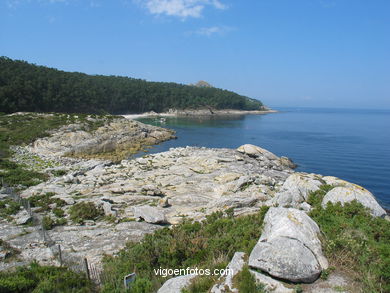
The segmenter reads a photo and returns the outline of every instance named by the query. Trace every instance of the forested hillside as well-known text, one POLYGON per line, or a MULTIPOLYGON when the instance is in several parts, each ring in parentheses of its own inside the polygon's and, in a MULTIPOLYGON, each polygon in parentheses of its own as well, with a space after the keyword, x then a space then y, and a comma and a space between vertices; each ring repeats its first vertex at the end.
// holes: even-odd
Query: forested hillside
POLYGON ((149 111, 163 112, 171 108, 178 109, 186 109, 210 107, 216 109, 228 109, 259 110, 262 106, 261 102, 232 92, 211 87, 200 87, 183 85, 174 83, 156 82, 148 82, 144 80, 125 77, 113 76, 89 75, 76 72, 67 72, 14 60, 4 57, 0 57, 0 112, 9 113, 19 111, 85 113, 107 113, 116 114, 137 113, 149 111))

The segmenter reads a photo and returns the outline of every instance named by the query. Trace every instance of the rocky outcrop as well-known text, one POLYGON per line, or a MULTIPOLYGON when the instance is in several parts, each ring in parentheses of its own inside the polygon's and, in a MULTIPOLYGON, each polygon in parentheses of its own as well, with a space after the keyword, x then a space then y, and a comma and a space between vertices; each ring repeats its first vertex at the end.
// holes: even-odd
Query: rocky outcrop
POLYGON ((32 218, 30 214, 24 209, 23 209, 14 216, 15 221, 17 225, 23 225, 28 223, 32 221, 32 218))
POLYGON ((373 216, 379 217, 383 217, 387 214, 385 210, 381 207, 375 199, 373 195, 369 191, 362 187, 354 184, 349 183, 342 186, 336 187, 329 191, 324 197, 321 205, 325 208, 328 202, 335 203, 339 202, 343 205, 354 200, 358 201, 360 203, 364 206, 368 208, 373 216))
POLYGON ((166 140, 174 138, 174 132, 168 129, 143 124, 136 121, 123 118, 116 118, 107 122, 95 130, 91 131, 86 130, 83 123, 69 125, 62 127, 48 137, 37 139, 30 148, 30 151, 38 154, 60 156, 89 157, 95 156, 118 159, 140 150, 143 146, 156 144, 166 140))
MULTIPOLYGON (((65 176, 54 178, 46 182, 30 188, 22 193, 24 197, 47 192, 55 192, 55 196, 71 204, 88 199, 104 209, 106 215, 116 215, 118 220, 130 218, 141 218, 147 222, 158 223, 166 222, 173 224, 180 222, 184 218, 202 219, 206 215, 218 210, 230 208, 242 209, 240 213, 254 212, 264 205, 270 205, 275 191, 293 171, 289 168, 281 166, 277 160, 260 159, 244 155, 235 150, 227 149, 212 149, 187 147, 172 149, 167 152, 154 154, 131 160, 124 160, 117 164, 109 164, 105 163, 97 164, 91 169, 76 167, 65 176)), ((74 168, 70 163, 69 168, 74 168)))
POLYGON ((321 176, 314 174, 298 173, 294 173, 287 178, 280 190, 275 196, 275 203, 280 206, 289 207, 300 207, 299 205, 307 200, 310 192, 317 191, 324 182, 321 180, 321 176))
MULTIPOLYGON (((297 282, 313 282, 327 265, 317 235, 319 231, 318 226, 304 213, 311 208, 307 201, 310 192, 318 190, 325 183, 337 186, 331 192, 341 188, 356 188, 354 184, 333 177, 293 172, 289 159, 281 158, 261 148, 251 145, 245 145, 237 149, 214 149, 191 147, 177 148, 164 152, 115 163, 96 159, 90 160, 60 156, 77 147, 63 140, 63 147, 54 140, 55 133, 40 145, 18 148, 17 152, 25 156, 31 153, 42 161, 50 160, 50 165, 46 170, 58 168, 66 173, 62 176, 52 177, 46 182, 24 190, 21 195, 26 198, 47 193, 54 193, 53 197, 63 201, 62 208, 67 225, 55 227, 47 233, 56 242, 62 245, 64 253, 78 257, 87 257, 90 262, 98 264, 104 254, 114 254, 126 245, 126 241, 136 241, 168 224, 175 225, 186 219, 203 220, 205 216, 214 212, 233 208, 234 216, 255 213, 263 206, 280 206, 270 208, 265 219, 264 230, 249 259, 249 265, 268 274, 252 271, 256 279, 281 292, 289 292, 283 284, 271 277, 297 282), (104 211, 105 216, 82 225, 71 222, 69 215, 71 206, 82 201, 92 202, 104 211)), ((24 236, 22 227, 9 222, 6 227, 0 230, 0 236, 22 251, 21 260, 29 262, 34 259, 46 264, 54 263, 54 259, 43 243, 37 243, 38 232, 29 230, 24 236)), ((358 189, 354 198, 368 198, 370 203, 365 205, 374 209, 376 200, 358 189)), ((237 254, 230 264, 236 271, 242 265, 237 254)), ((174 278, 167 282, 167 289, 187 282, 176 282, 174 278)), ((232 290, 230 277, 219 280, 232 290)), ((329 192, 324 198, 324 205, 333 198, 329 192)), ((214 290, 223 290, 217 284, 214 290)), ((54 213, 49 211, 50 217, 55 217, 54 213)), ((382 212, 376 209, 375 216, 382 212)))
POLYGON ((249 266, 266 272, 272 276, 282 279, 294 282, 312 282, 316 280, 320 274, 322 270, 327 268, 328 264, 326 258, 322 255, 321 243, 318 237, 320 231, 318 226, 305 212, 291 208, 283 208, 270 208, 265 217, 264 222, 265 224, 263 232, 258 242, 251 253, 249 259, 249 266))
POLYGON ((192 279, 193 279, 197 276, 195 275, 182 275, 184 276, 180 276, 172 278, 165 282, 161 288, 156 292, 158 293, 181 293, 183 289, 190 285, 192 279))

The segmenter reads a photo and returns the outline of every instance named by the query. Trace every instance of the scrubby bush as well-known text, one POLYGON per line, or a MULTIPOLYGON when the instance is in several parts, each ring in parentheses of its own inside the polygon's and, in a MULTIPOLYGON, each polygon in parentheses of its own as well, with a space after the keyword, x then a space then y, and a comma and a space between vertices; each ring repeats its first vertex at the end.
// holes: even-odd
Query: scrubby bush
POLYGON ((70 218, 73 222, 78 223, 83 223, 85 219, 86 220, 95 220, 104 215, 104 213, 101 207, 96 207, 95 203, 89 202, 79 202, 71 207, 69 212, 70 214, 70 218))
POLYGON ((258 214, 234 218, 231 212, 227 215, 219 211, 209 216, 202 222, 195 222, 187 221, 172 228, 163 228, 147 236, 140 242, 129 242, 126 247, 115 257, 107 256, 104 260, 105 275, 109 276, 110 280, 104 284, 103 292, 120 292, 124 288, 120 286, 122 277, 134 270, 140 277, 150 279, 155 291, 166 279, 161 276, 156 276, 154 269, 165 268, 188 268, 186 267, 211 268, 221 264, 223 268, 237 250, 248 253, 252 250, 261 234, 263 220, 268 208, 264 206, 258 214))
POLYGON ((10 199, 3 199, 5 200, 0 200, 0 217, 7 218, 12 215, 16 214, 20 209, 20 204, 10 199))
POLYGON ((52 176, 58 177, 63 176, 68 173, 67 172, 66 170, 54 170, 50 172, 54 175, 52 176))
POLYGON ((148 279, 142 278, 136 278, 135 282, 133 284, 132 283, 129 291, 132 293, 141 293, 152 292, 153 285, 152 284, 148 279))
POLYGON ((56 217, 60 218, 64 217, 65 213, 61 208, 59 208, 57 207, 53 209, 53 212, 56 217))
POLYGON ((47 193, 31 196, 29 199, 30 202, 32 207, 39 207, 41 208, 37 211, 47 211, 51 210, 50 205, 55 204, 56 208, 62 207, 66 205, 66 202, 63 200, 58 198, 54 198, 52 197, 56 194, 52 192, 47 192, 47 193))
POLYGON ((88 281, 84 275, 75 273, 64 268, 49 266, 41 266, 33 262, 29 267, 19 267, 16 271, 0 272, 0 292, 5 293, 40 292, 55 293, 64 292, 85 293, 94 292, 94 286, 88 281))
POLYGON ((235 276, 233 281, 235 286, 238 290, 238 292, 249 293, 265 293, 264 287, 262 284, 256 283, 256 280, 254 276, 250 273, 249 268, 246 264, 241 271, 235 276))
POLYGON ((311 195, 313 209, 310 215, 318 224, 323 234, 323 244, 325 253, 330 261, 331 265, 348 272, 355 277, 358 282, 362 283, 364 292, 390 292, 390 222, 385 219, 371 216, 369 210, 357 201, 347 203, 343 206, 339 203, 335 204, 329 203, 325 209, 321 207, 321 201, 315 199, 315 197, 321 198, 322 192, 321 190, 311 195))
POLYGON ((55 225, 55 221, 49 216, 44 216, 42 220, 42 226, 45 230, 49 230, 53 228, 55 225))

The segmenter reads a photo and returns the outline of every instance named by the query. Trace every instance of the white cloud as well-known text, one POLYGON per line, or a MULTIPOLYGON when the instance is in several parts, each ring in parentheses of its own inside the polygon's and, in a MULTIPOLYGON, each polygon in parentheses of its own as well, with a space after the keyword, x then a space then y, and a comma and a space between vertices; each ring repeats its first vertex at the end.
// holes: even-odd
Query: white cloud
POLYGON ((137 1, 142 3, 148 10, 151 14, 162 15, 175 16, 184 19, 188 17, 192 17, 197 18, 201 16, 203 11, 206 6, 210 6, 219 9, 225 9, 228 7, 219 0, 143 0, 141 1, 137 1))
POLYGON ((205 36, 209 37, 213 35, 223 35, 229 32, 234 30, 234 28, 226 26, 213 26, 209 27, 205 27, 201 28, 198 30, 191 33, 192 34, 200 35, 201 36, 205 36))

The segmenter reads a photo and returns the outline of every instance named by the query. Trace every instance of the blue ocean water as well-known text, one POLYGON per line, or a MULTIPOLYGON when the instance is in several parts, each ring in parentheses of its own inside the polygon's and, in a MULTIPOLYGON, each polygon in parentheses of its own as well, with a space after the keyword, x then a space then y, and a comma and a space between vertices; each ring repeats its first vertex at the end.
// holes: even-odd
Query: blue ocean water
POLYGON ((390 110, 355 110, 333 109, 293 108, 279 108, 277 113, 262 115, 248 115, 233 117, 166 118, 166 122, 162 122, 158 119, 146 118, 138 119, 145 123, 166 127, 176 130, 178 139, 166 142, 149 149, 150 153, 165 151, 172 147, 185 146, 195 146, 236 148, 243 144, 249 143, 263 147, 279 156, 287 156, 300 166, 296 170, 335 176, 361 185, 370 190, 384 207, 390 208, 390 110))

